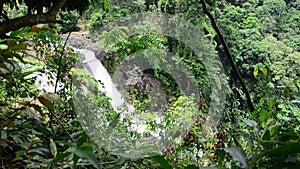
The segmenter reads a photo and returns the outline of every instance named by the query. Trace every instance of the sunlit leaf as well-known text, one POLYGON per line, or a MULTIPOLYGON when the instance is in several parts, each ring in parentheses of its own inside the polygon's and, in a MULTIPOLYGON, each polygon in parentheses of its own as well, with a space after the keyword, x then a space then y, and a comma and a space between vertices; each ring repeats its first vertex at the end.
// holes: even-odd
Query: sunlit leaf
POLYGON ((267 75, 267 69, 263 67, 258 68, 261 70, 264 75, 267 75))
POLYGON ((3 53, 5 54, 5 55, 10 57, 11 58, 16 58, 17 59, 23 63, 24 63, 23 57, 18 53, 8 51, 3 53))
POLYGON ((258 74, 258 68, 257 66, 254 70, 253 74, 255 78, 258 74))
POLYGON ((30 32, 27 34, 29 38, 30 36, 31 38, 35 36, 34 35, 37 33, 35 32, 30 32))
POLYGON ((28 26, 26 27, 24 27, 20 29, 13 31, 10 33, 10 37, 16 37, 24 33, 28 33, 30 31, 30 27, 28 26))
POLYGON ((57 150, 56 143, 52 140, 54 139, 50 139, 50 150, 52 154, 54 157, 55 158, 57 154, 57 150))
POLYGON ((104 5, 104 9, 108 11, 110 11, 110 5, 108 0, 103 0, 104 5))
POLYGON ((262 106, 264 103, 265 102, 263 98, 261 98, 258 106, 262 106))
POLYGON ((0 50, 3 50, 8 49, 8 45, 4 44, 0 44, 0 50))
POLYGON ((65 103, 63 101, 57 94, 48 92, 44 92, 42 95, 44 98, 55 103, 57 103, 62 105, 65 103))

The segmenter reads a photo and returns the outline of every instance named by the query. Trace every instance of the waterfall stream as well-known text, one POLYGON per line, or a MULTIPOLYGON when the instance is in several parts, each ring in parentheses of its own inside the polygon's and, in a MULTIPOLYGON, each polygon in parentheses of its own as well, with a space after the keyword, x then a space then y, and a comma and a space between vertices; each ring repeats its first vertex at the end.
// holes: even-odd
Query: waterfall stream
POLYGON ((135 109, 134 106, 127 102, 123 95, 121 94, 117 88, 117 85, 113 82, 111 77, 110 75, 99 59, 97 59, 94 52, 90 50, 86 49, 77 49, 76 51, 82 55, 83 59, 83 63, 85 68, 88 72, 92 74, 95 79, 95 80, 100 81, 99 86, 99 91, 105 93, 107 97, 111 98, 110 103, 114 110, 118 113, 120 113, 120 120, 124 119, 125 116, 130 117, 131 123, 132 121, 135 125, 130 126, 128 130, 139 132, 137 133, 142 133, 146 130, 146 125, 142 124, 141 125, 140 119, 136 116, 134 114, 135 109))
MULTIPOLYGON (((76 49, 76 52, 80 53, 84 58, 83 59, 83 63, 88 72, 91 73, 96 80, 101 82, 101 84, 99 84, 99 91, 105 93, 107 97, 111 98, 111 103, 114 110, 118 110, 121 106, 127 105, 127 109, 126 112, 129 113, 134 111, 134 106, 126 102, 126 101, 122 95, 118 90, 115 85, 112 81, 112 79, 110 75, 99 59, 97 59, 94 52, 90 50, 86 49, 76 49)), ((47 71, 44 73, 35 73, 27 77, 28 78, 36 76, 37 78, 36 86, 38 86, 38 88, 47 92, 54 92, 55 84, 54 85, 56 78, 50 80, 47 75, 51 72, 47 71), (51 83, 48 82, 51 81, 51 83)), ((55 74, 52 73, 51 76, 55 77, 55 74)))
POLYGON ((134 106, 126 102, 126 101, 122 95, 118 90, 115 84, 113 83, 110 75, 99 59, 97 59, 94 52, 90 50, 86 49, 79 49, 76 51, 83 55, 84 58, 83 63, 84 64, 86 69, 92 74, 97 81, 100 81, 103 85, 99 84, 99 90, 104 93, 105 93, 107 97, 112 98, 111 103, 114 110, 118 110, 120 107, 126 105, 128 109, 124 112, 129 113, 134 111, 134 106))
MULTIPOLYGON (((86 49, 76 49, 75 52, 78 52, 83 58, 82 62, 85 68, 99 83, 98 88, 100 92, 105 93, 105 95, 111 99, 110 101, 111 105, 116 112, 120 114, 120 119, 123 119, 127 115, 131 116, 135 110, 134 106, 128 103, 123 96, 118 90, 116 85, 114 84, 110 75, 99 59, 96 58, 95 54, 92 50, 86 49)), ((55 84, 56 79, 54 74, 46 70, 46 73, 35 73, 27 77, 36 77, 36 85, 40 90, 44 90, 46 92, 54 92, 55 84), (49 73, 51 74, 52 78, 48 78, 49 73)), ((146 126, 142 125, 136 125, 135 127, 131 127, 131 130, 137 131, 139 133, 144 133, 146 126)), ((132 122, 139 123, 139 118, 131 118, 132 122)), ((59 89, 62 84, 58 84, 58 91, 59 89)))

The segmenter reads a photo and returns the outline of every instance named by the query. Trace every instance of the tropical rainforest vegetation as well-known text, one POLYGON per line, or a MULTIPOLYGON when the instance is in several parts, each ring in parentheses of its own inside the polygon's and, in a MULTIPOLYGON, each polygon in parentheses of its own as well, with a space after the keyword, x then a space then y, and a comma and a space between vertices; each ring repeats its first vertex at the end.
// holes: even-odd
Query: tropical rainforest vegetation
MULTIPOLYGON (((143 169, 162 168, 166 169, 177 168, 191 169, 198 168, 275 168, 299 168, 300 164, 300 38, 300 0, 294 0, 158 0, 39 0, 0 0, 0 124, 0 168, 139 168, 143 169), (122 60, 139 51, 151 48, 168 51, 174 55, 178 62, 183 63, 194 78, 197 89, 202 92, 199 98, 183 95, 170 75, 162 71, 160 61, 164 56, 151 50, 147 58, 154 68, 147 72, 162 84, 169 108, 165 113, 167 126, 171 124, 183 116, 196 113, 196 118, 190 119, 188 129, 180 134, 181 138, 177 143, 156 154, 137 158, 125 157, 98 143, 85 129, 89 117, 97 116, 85 108, 84 100, 96 103, 111 126, 125 137, 140 137, 114 122, 118 115, 110 105, 110 99, 105 94, 96 92, 83 97, 81 104, 75 103, 73 96, 83 90, 74 81, 82 81, 89 88, 97 87, 99 83, 81 67, 75 67, 82 59, 73 46, 67 45, 70 33, 75 32, 89 31, 91 38, 98 42, 99 56, 107 70, 112 73, 119 67, 122 60), (135 13, 140 13, 151 18, 143 23, 157 29, 151 20, 167 15, 183 19, 202 32, 201 36, 195 35, 184 44, 180 37, 165 35, 158 30, 148 31, 142 27, 135 27, 113 24, 115 20, 126 24, 135 13), (210 117, 209 110, 219 111, 218 104, 226 106, 218 113, 222 115, 217 124, 210 123, 216 117, 210 117), (188 44, 197 44, 203 37, 202 50, 197 52, 188 44), (216 90, 226 93, 226 99, 218 101, 216 90), (53 86, 53 91, 46 91, 45 85, 53 86), (204 59, 216 64, 205 66, 204 59), (82 105, 83 109, 74 109, 82 105), (221 70, 217 65, 224 65, 221 70), (215 56, 221 59, 215 61, 215 56)), ((147 91, 140 91, 133 87, 129 92, 128 96, 137 110, 146 111, 153 101, 149 97, 147 91)), ((177 22, 176 27, 191 30, 184 22, 177 22)), ((151 121, 150 128, 161 127, 156 123, 151 121)), ((132 123, 126 119, 117 123, 132 123)), ((154 114, 147 114, 151 120, 154 114)), ((172 65, 166 65, 172 70, 172 65)))

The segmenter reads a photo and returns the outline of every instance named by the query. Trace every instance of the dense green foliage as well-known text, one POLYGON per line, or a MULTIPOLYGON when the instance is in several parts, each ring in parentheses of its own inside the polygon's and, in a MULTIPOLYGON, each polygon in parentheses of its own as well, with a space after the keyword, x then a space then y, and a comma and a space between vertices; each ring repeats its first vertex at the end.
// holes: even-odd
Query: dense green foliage
MULTIPOLYGON (((65 23, 61 25, 50 25, 34 31, 27 27, 12 31, 0 41, 0 156, 2 168, 147 168, 183 168, 190 169, 202 167, 233 168, 298 168, 300 164, 300 49, 300 2, 296 0, 289 1, 279 0, 252 0, 248 1, 234 0, 225 1, 207 0, 208 8, 215 18, 224 36, 236 64, 248 88, 256 109, 252 113, 247 106, 245 96, 225 54, 224 50, 208 18, 203 12, 201 3, 197 0, 182 1, 178 0, 157 0, 103 1, 100 6, 92 6, 94 1, 67 2, 58 18, 65 23), (147 91, 141 91, 133 87, 128 94, 133 105, 147 117, 150 130, 156 130, 161 127, 167 128, 181 118, 189 119, 189 124, 193 124, 177 144, 169 146, 159 155, 137 159, 125 158, 110 152, 89 136, 96 133, 101 138, 107 135, 98 131, 87 133, 85 127, 91 125, 90 119, 97 115, 95 111, 87 111, 88 102, 94 102, 103 113, 99 122, 110 123, 125 138, 129 137, 140 138, 139 133, 133 133, 121 124, 117 125, 113 121, 119 116, 110 105, 108 97, 103 94, 80 95, 83 89, 73 81, 78 81, 93 91, 97 90, 98 82, 81 67, 73 68, 82 60, 72 47, 65 46, 63 38, 58 35, 57 30, 64 33, 75 30, 79 15, 86 11, 79 23, 87 23, 94 39, 100 42, 99 50, 104 52, 102 62, 110 73, 114 73, 122 61, 128 59, 133 54, 141 51, 153 68, 147 72, 160 81, 164 92, 167 96, 169 109, 165 113, 165 124, 154 122, 155 115, 147 112, 153 101, 147 91), (123 26, 111 23, 117 20, 121 23, 126 23, 133 14, 139 12, 144 12, 154 18, 163 14, 169 14, 185 19, 202 31, 206 40, 201 45, 202 50, 198 54, 186 44, 195 43, 203 39, 194 39, 185 43, 178 37, 171 37, 154 30, 160 28, 148 20, 133 28, 128 25, 123 26), (185 73, 191 73, 202 95, 198 98, 184 96, 170 75, 162 70, 164 64, 171 73, 176 67, 165 60, 164 51, 168 51, 173 54, 174 62, 182 62, 186 67, 185 73), (208 104, 218 102, 216 89, 226 92, 227 97, 222 117, 217 126, 210 124, 209 110, 219 110, 217 104, 208 104), (75 112, 73 97, 76 93, 82 99, 75 112), (223 71, 216 65, 223 64, 226 76, 216 76, 223 71), (194 105, 197 99, 203 100, 205 105, 194 105), (216 64, 205 66, 203 58, 216 64), (46 80, 52 91, 42 85, 46 80), (186 118, 195 113, 197 118, 186 118), (221 60, 215 60, 214 56, 219 56, 221 60), (153 29, 149 30, 143 24, 153 29)), ((26 14, 26 4, 22 5, 13 0, 1 2, 0 22, 5 22, 7 16, 15 18, 26 14), (14 7, 18 7, 23 11, 19 14, 14 11, 14 7)), ((43 4, 44 9, 51 7, 53 0, 43 4)), ((38 6, 32 6, 32 11, 38 12, 38 6)), ((131 120, 125 119, 122 123, 130 124, 131 120)), ((177 27, 185 27, 185 24, 177 23, 177 27)))

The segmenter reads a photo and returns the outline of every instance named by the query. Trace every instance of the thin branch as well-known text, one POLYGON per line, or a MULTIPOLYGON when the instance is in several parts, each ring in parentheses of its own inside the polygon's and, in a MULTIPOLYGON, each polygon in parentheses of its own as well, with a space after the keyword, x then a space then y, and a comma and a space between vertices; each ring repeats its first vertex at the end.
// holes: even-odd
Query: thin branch
POLYGON ((57 88, 59 80, 59 79, 61 72, 61 68, 62 70, 61 65, 62 61, 65 50, 65 47, 69 38, 71 34, 71 30, 68 34, 68 35, 65 41, 63 46, 63 50, 62 51, 59 59, 58 68, 57 72, 55 85, 54 92, 55 93, 57 92, 57 88))
POLYGON ((252 102, 252 100, 248 90, 242 78, 240 73, 239 72, 231 54, 229 50, 229 48, 223 36, 223 35, 220 30, 214 18, 210 12, 208 11, 205 0, 200 0, 201 3, 205 14, 207 15, 211 22, 212 26, 216 32, 220 41, 221 41, 222 46, 224 47, 225 53, 227 57, 230 62, 231 66, 233 70, 237 76, 239 81, 246 96, 248 105, 250 109, 252 112, 255 111, 255 108, 252 102))
MULTIPOLYGON (((63 65, 61 65, 65 50, 65 48, 67 44, 67 42, 72 32, 73 31, 69 31, 68 35, 64 43, 62 52, 61 53, 59 60, 58 68, 56 78, 54 93, 58 92, 57 91, 57 87, 59 82, 59 78, 61 73, 61 68, 62 70, 61 66, 63 65)), ((65 127, 61 122, 55 115, 53 112, 54 117, 55 117, 66 132, 73 142, 75 142, 74 140, 65 127)), ((73 26, 76 26, 77 23, 80 18, 80 16, 79 16, 73 26)))
MULTIPOLYGON (((62 70, 61 66, 63 65, 61 65, 63 57, 65 50, 66 45, 69 38, 72 32, 72 30, 70 30, 66 39, 63 46, 63 49, 60 56, 59 61, 57 73, 56 78, 54 93, 58 92, 57 91, 58 81, 59 83, 59 79, 61 72, 61 68, 62 70)), ((74 21, 73 27, 75 27, 77 23, 81 16, 79 16, 76 21, 75 23, 74 21)))

